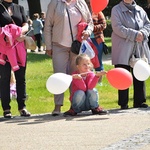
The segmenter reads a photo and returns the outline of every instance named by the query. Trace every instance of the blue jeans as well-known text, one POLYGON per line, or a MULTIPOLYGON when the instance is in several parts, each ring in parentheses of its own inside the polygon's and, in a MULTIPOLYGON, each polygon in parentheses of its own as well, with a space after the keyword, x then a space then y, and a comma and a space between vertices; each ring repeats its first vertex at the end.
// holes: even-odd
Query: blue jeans
POLYGON ((97 42, 95 39, 96 38, 91 38, 91 39, 93 43, 96 47, 98 51, 98 58, 100 65, 100 67, 94 69, 97 71, 98 71, 104 70, 104 67, 102 61, 103 47, 103 42, 99 44, 97 42))
POLYGON ((75 112, 78 113, 82 111, 86 111, 97 108, 99 106, 98 101, 98 93, 96 89, 92 89, 94 90, 88 90, 85 92, 81 90, 76 91, 73 96, 72 101, 72 107, 75 112))

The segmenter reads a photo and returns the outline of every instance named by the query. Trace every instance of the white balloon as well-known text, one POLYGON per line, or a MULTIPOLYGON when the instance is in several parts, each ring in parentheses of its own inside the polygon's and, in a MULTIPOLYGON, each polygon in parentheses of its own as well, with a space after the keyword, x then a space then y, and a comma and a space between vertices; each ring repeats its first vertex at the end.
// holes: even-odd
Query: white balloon
POLYGON ((52 75, 48 78, 48 79, 46 83, 46 86, 47 90, 53 94, 60 94, 65 92, 69 87, 72 81, 72 76, 70 75, 68 75, 64 73, 56 73, 52 75))
POLYGON ((142 60, 138 60, 135 64, 133 68, 133 73, 136 79, 140 81, 144 81, 148 79, 150 75, 150 66, 149 66, 147 62, 146 64, 146 62, 142 60))

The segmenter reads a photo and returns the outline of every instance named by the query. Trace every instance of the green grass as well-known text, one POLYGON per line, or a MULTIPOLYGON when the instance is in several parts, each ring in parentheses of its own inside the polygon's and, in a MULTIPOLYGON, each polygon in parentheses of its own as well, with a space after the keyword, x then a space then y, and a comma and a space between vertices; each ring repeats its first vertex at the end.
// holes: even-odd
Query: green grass
MULTIPOLYGON (((52 73, 53 75, 52 64, 51 59, 46 55, 42 55, 34 53, 28 53, 28 55, 27 60, 28 58, 26 77, 27 93, 29 96, 27 102, 26 100, 27 109, 33 114, 48 113, 52 112, 52 111, 54 107, 53 94, 49 93, 46 88, 46 82, 48 78, 52 73)), ((99 101, 101 106, 106 109, 116 108, 120 108, 119 107, 117 103, 117 89, 113 88, 108 82, 107 78, 104 75, 103 80, 103 86, 96 85, 99 92, 100 97, 99 101)), ((64 105, 62 109, 63 112, 69 109, 70 105, 69 98, 69 92, 68 89, 65 93, 64 105)), ((15 115, 19 115, 18 111, 17 110, 17 104, 15 100, 11 100, 12 114, 15 115)), ((150 106, 150 78, 146 81, 147 89, 147 102, 150 106)), ((133 101, 132 97, 133 93, 133 88, 131 85, 130 92, 130 97, 129 106, 132 107, 133 101)), ((105 63, 104 67, 107 71, 113 68, 113 66, 111 65, 106 65, 105 63)), ((109 47, 111 47, 111 43, 110 38, 106 38, 106 42, 109 47)), ((2 114, 2 109, 0 109, 0 117, 2 114)))

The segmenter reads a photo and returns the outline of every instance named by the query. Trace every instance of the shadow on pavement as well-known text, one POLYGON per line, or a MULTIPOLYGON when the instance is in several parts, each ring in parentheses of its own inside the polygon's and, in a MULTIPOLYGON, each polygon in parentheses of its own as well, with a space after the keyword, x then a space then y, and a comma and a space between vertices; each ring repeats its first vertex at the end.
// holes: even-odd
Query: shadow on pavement
MULTIPOLYGON (((33 115, 30 117, 26 117, 14 116, 13 118, 9 119, 4 118, 2 117, 0 118, 0 122, 5 122, 7 124, 12 124, 10 123, 14 124, 15 123, 19 125, 25 125, 38 124, 47 122, 60 121, 58 120, 73 121, 91 121, 102 120, 109 119, 108 117, 104 118, 104 117, 103 118, 99 117, 93 117, 96 116, 96 115, 93 115, 91 113, 87 112, 85 113, 81 113, 76 116, 70 116, 64 117, 62 113, 60 116, 55 116, 55 117, 50 114, 33 115), (83 119, 84 118, 86 119, 83 119)), ((97 116, 105 116, 103 115, 97 115, 97 116)), ((108 115, 104 115, 106 116, 108 116, 108 115)))
POLYGON ((26 117, 14 116, 14 117, 10 119, 6 119, 2 117, 0 118, 0 122, 5 122, 7 124, 13 124, 15 123, 19 125, 26 125, 39 124, 48 122, 52 122, 61 120, 68 121, 93 121, 106 120, 110 118, 109 116, 112 115, 118 115, 135 114, 139 114, 146 113, 150 114, 150 107, 146 108, 131 108, 123 110, 119 109, 113 109, 109 110, 109 114, 105 115, 92 115, 90 111, 83 112, 78 114, 77 116, 70 116, 64 117, 62 113, 60 116, 55 116, 55 117, 50 114, 47 114, 33 115, 30 117, 26 117))

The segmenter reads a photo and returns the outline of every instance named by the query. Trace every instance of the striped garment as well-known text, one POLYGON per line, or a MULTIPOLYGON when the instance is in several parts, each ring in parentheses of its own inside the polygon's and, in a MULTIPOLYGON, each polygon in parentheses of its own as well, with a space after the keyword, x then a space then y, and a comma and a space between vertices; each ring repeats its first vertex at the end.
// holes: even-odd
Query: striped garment
POLYGON ((99 43, 104 42, 104 37, 103 30, 106 29, 107 23, 106 25, 106 20, 103 13, 101 12, 100 12, 96 14, 93 12, 92 15, 92 17, 94 25, 94 31, 93 29, 94 36, 98 44, 101 44, 99 43))

